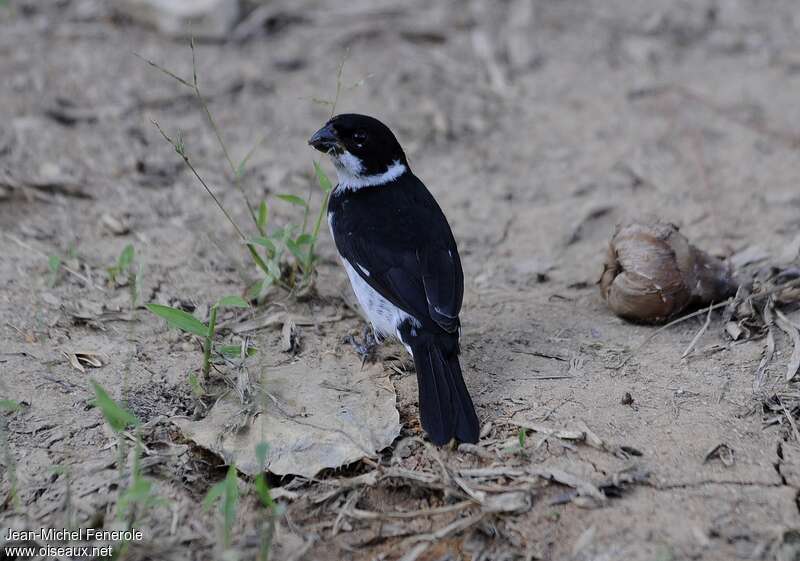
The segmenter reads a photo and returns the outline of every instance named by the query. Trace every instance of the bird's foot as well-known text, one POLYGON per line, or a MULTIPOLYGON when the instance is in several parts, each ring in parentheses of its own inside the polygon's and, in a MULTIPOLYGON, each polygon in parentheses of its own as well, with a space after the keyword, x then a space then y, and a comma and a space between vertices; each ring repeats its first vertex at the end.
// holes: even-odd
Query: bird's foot
POLYGON ((371 326, 367 325, 365 328, 362 340, 360 342, 355 336, 349 336, 344 340, 351 345, 362 360, 362 367, 368 362, 372 362, 375 358, 375 350, 382 341, 375 333, 371 326))

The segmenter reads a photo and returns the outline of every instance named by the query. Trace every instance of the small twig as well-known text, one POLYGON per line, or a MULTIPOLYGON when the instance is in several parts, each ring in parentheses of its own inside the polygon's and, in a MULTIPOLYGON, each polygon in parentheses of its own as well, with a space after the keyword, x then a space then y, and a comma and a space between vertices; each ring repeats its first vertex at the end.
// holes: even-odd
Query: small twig
POLYGON ((208 333, 204 341, 203 354, 203 367, 202 367, 203 383, 207 382, 211 363, 211 353, 213 346, 213 340, 216 328, 217 306, 215 305, 211 307, 208 328, 208 333))
POLYGON ((258 224, 255 210, 241 184, 239 172, 231 157, 227 147, 222 137, 221 131, 212 115, 208 106, 200 91, 197 76, 197 72, 195 46, 194 37, 190 39, 190 48, 192 53, 193 87, 199 102, 214 132, 220 146, 233 174, 235 187, 239 190, 243 197, 254 224, 258 224))
MULTIPOLYGON (((139 58, 151 66, 177 81, 181 84, 192 89, 197 99, 209 122, 232 172, 234 180, 234 186, 239 190, 243 197, 254 224, 259 225, 254 208, 241 183, 241 174, 231 158, 228 148, 222 137, 221 131, 211 113, 206 100, 201 93, 199 86, 197 75, 197 69, 194 36, 190 40, 190 47, 192 55, 192 83, 191 83, 153 61, 134 53, 139 58)), ((251 155, 249 152, 243 162, 247 161, 251 155)))
POLYGON ((414 519, 420 517, 427 517, 450 513, 462 510, 471 507, 477 506, 475 502, 471 500, 465 500, 454 504, 446 506, 428 509, 423 509, 404 512, 400 511, 394 512, 378 512, 363 510, 355 508, 350 508, 346 514, 352 518, 366 520, 403 519, 414 519))
POLYGON ((399 561, 415 561, 434 543, 449 536, 460 532, 480 522, 483 518, 483 513, 479 513, 472 516, 458 519, 434 532, 426 534, 422 534, 409 538, 406 542, 411 543, 420 542, 408 551, 399 561))
POLYGON ((765 305, 763 313, 764 318, 764 322, 768 329, 767 336, 767 344, 760 362, 754 377, 753 388, 753 392, 756 393, 764 383, 766 368, 771 361, 775 351, 775 342, 773 326, 774 322, 772 312, 772 300, 770 299, 765 305))
POLYGON ((343 69, 346 61, 349 56, 350 51, 349 47, 345 52, 345 53, 340 62, 337 73, 337 84, 335 97, 331 105, 331 111, 330 118, 333 118, 340 96, 342 85, 342 79, 343 69))
POLYGON ((701 328, 694 337, 690 343, 683 352, 681 356, 682 359, 688 356, 692 351, 699 340, 707 330, 710 324, 711 318, 712 306, 709 306, 707 316, 705 322, 701 328))
MULTIPOLYGON (((214 201, 234 228, 239 236, 244 241, 247 248, 257 266, 269 277, 274 278, 266 264, 258 253, 251 244, 247 243, 247 238, 228 212, 224 207, 193 165, 190 160, 181 141, 175 141, 164 132, 157 121, 151 120, 161 134, 173 147, 183 160, 184 162, 214 201)), ((282 279, 274 279, 280 284, 282 279)))
POLYGON ((357 489, 352 492, 345 504, 341 509, 336 518, 331 531, 331 536, 336 536, 338 533, 345 516, 350 515, 351 511, 357 510, 355 506, 361 497, 364 491, 363 489, 357 489))
POLYGON ((532 351, 521 349, 513 348, 509 351, 517 354, 523 354, 553 360, 566 362, 568 359, 560 356, 548 354, 548 353, 537 351, 532 351))
MULTIPOLYGON (((652 340, 658 335, 664 331, 674 326, 690 319, 706 313, 706 310, 698 310, 698 311, 688 314, 670 322, 656 330, 646 337, 644 341, 637 346, 620 364, 612 367, 614 369, 620 369, 652 340)), ((730 301, 730 299, 723 302, 710 306, 708 310, 713 310, 721 308, 727 305, 730 301)))
POLYGON ((183 79, 167 69, 159 65, 153 61, 145 58, 138 53, 134 52, 133 54, 149 65, 155 68, 174 79, 185 86, 193 88, 192 84, 183 79))
POLYGON ((777 398, 787 419, 792 429, 796 442, 800 444, 800 432, 793 417, 788 409, 780 398, 777 398))
POLYGON ((221 203, 215 194, 199 174, 191 162, 186 152, 181 140, 175 141, 165 133, 156 120, 151 120, 166 141, 170 143, 201 184, 217 205, 242 239, 246 241, 247 238, 228 212, 221 203))
POLYGON ((776 315, 775 322, 784 333, 792 339, 793 349, 790 359, 787 366, 786 379, 787 382, 791 381, 796 375, 800 367, 800 331, 781 311, 776 309, 775 312, 776 315))

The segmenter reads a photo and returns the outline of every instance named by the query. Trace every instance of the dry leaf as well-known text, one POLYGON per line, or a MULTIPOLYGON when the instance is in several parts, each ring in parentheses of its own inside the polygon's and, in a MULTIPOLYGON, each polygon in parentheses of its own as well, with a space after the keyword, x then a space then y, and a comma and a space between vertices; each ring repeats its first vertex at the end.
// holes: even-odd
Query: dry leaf
POLYGON ((243 416, 240 399, 232 393, 219 400, 204 419, 197 421, 179 418, 173 420, 187 438, 219 455, 229 464, 235 463, 238 469, 249 475, 257 473, 260 466, 255 454, 256 444, 267 441, 270 447, 266 468, 276 475, 293 474, 311 478, 323 469, 341 467, 388 447, 400 433, 399 413, 396 408, 396 394, 381 366, 375 365, 361 370, 361 363, 354 357, 341 358, 323 354, 320 362, 310 363, 302 360, 289 364, 267 369, 260 374, 254 399, 259 410, 254 416, 243 416))
POLYGON ((787 367, 786 382, 791 381, 796 375, 800 366, 800 331, 781 311, 776 309, 775 312, 775 324, 792 339, 793 345, 793 350, 787 367))
POLYGON ((107 363, 107 358, 104 354, 88 351, 77 351, 63 350, 62 353, 68 360, 73 368, 83 373, 85 373, 84 365, 93 368, 101 368, 104 364, 104 359, 107 363))

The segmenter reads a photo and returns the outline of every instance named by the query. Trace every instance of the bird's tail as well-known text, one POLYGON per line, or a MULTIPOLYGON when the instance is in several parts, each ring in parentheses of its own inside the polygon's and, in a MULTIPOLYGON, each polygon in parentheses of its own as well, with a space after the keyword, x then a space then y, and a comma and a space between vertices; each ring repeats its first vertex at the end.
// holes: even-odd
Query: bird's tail
POLYGON ((479 422, 470 396, 464 382, 458 356, 458 343, 456 335, 448 336, 412 337, 404 341, 411 349, 417 374, 421 423, 424 429, 433 443, 440 446, 446 444, 454 438, 461 442, 476 443, 479 438, 479 422))

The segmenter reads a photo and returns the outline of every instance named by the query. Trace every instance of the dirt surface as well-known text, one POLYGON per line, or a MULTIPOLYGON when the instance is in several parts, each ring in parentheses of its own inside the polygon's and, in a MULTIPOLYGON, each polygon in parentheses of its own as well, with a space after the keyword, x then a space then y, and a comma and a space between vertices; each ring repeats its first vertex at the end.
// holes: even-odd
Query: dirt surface
MULTIPOLYGON (((608 238, 619 221, 648 214, 675 223, 693 244, 752 265, 798 261, 800 144, 800 10, 794 1, 733 0, 672 2, 618 0, 515 2, 275 2, 267 24, 244 42, 200 41, 196 47, 201 85, 232 152, 241 158, 262 135, 243 183, 254 201, 287 192, 319 199, 307 139, 330 111, 312 100, 335 95, 337 67, 349 48, 337 110, 374 114, 396 131, 412 165, 443 206, 459 243, 466 281, 463 315, 463 367, 486 434, 478 450, 434 450, 419 443, 415 379, 392 357, 403 349, 388 344, 378 360, 398 396, 403 439, 368 462, 307 479, 272 479, 286 490, 273 559, 397 559, 413 550, 415 536, 435 541, 418 559, 579 559, 584 560, 797 559, 800 455, 791 409, 776 413, 762 406, 775 392, 797 393, 782 381, 792 346, 779 330, 764 384, 755 394, 752 386, 765 341, 729 342, 717 314, 689 357, 680 356, 705 321, 701 316, 666 330, 631 354, 656 328, 629 324, 610 314, 596 287, 608 238), (525 491, 531 504, 499 512, 462 510, 408 518, 363 515, 441 507, 500 489, 525 491), (530 431, 520 452, 515 420, 568 430, 585 425, 608 445, 598 447, 530 431), (539 471, 539 478, 496 477, 471 483, 456 470, 480 467, 539 471), (425 484, 403 477, 347 486, 389 466, 431 475, 425 484), (604 489, 602 497, 565 495, 564 473, 604 489), (631 483, 602 487, 631 472, 631 483)), ((92 405, 91 376, 128 405, 146 424, 146 472, 169 505, 152 509, 139 523, 146 537, 126 554, 135 559, 219 559, 215 515, 199 509, 204 493, 226 473, 222 461, 189 444, 168 419, 197 414, 186 375, 200 366, 197 345, 142 308, 128 313, 129 289, 108 284, 106 270, 129 242, 143 267, 141 300, 186 306, 202 319, 219 296, 240 293, 258 274, 229 224, 152 124, 154 118, 172 135, 181 129, 197 168, 243 225, 248 217, 214 137, 189 91, 147 65, 134 52, 189 78, 192 58, 186 41, 167 37, 116 16, 108 2, 67 1, 0 6, 0 342, 0 392, 23 407, 7 417, 10 452, 16 461, 20 506, 12 509, 7 465, 2 473, 0 526, 112 525, 119 488, 116 440, 92 405), (81 374, 61 351, 102 352, 105 365, 81 374), (47 268, 53 254, 78 275, 62 269, 53 283, 47 268)), ((323 234, 316 296, 302 301, 277 293, 262 306, 304 317, 298 354, 283 353, 280 326, 251 333, 259 352, 247 368, 260 371, 301 359, 313 365, 326 353, 353 359, 344 338, 363 330, 327 231, 323 234)), ((233 542, 244 558, 254 558, 262 509, 250 494, 242 498, 233 542)), ((273 202, 273 224, 297 217, 291 206, 273 202)))

